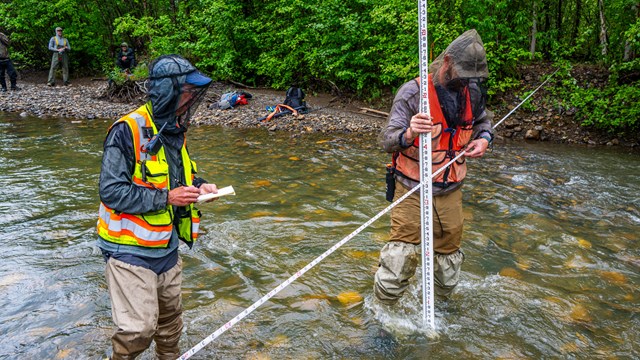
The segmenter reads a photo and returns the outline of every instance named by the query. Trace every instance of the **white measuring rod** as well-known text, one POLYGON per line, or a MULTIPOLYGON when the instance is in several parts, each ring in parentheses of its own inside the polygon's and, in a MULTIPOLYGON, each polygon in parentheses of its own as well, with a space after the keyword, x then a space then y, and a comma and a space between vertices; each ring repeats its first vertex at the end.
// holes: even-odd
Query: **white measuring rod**
MULTIPOLYGON (((433 247, 433 212, 432 208, 433 188, 431 179, 432 175, 432 148, 431 133, 421 133, 419 142, 420 152, 420 181, 423 185, 420 190, 421 208, 421 245, 422 263, 423 325, 435 330, 434 292, 433 247)), ((427 0, 419 0, 418 14, 419 18, 419 47, 420 93, 419 111, 430 116, 429 98, 428 63, 428 31, 427 0)))

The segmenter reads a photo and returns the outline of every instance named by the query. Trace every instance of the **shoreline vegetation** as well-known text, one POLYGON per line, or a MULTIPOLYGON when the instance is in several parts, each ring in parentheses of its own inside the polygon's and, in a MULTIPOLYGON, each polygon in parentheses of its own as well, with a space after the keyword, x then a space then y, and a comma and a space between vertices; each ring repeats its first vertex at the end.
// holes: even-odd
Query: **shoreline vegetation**
POLYGON ((518 104, 550 74, 555 73, 553 79, 497 129, 498 138, 640 148, 640 2, 624 0, 588 0, 515 2, 506 0, 428 3, 428 52, 419 55, 419 10, 414 2, 396 0, 346 1, 314 1, 224 2, 219 0, 173 1, 145 0, 142 7, 137 1, 105 1, 93 2, 70 0, 50 3, 30 0, 15 0, 0 4, 0 30, 10 38, 9 55, 17 69, 32 77, 49 68, 53 55, 46 45, 57 27, 62 27, 71 47, 69 62, 75 87, 87 85, 82 88, 44 90, 25 86, 25 94, 11 100, 17 103, 27 96, 35 103, 19 106, 0 99, 4 110, 84 118, 116 118, 136 105, 123 106, 83 99, 98 85, 84 79, 89 76, 118 78, 120 71, 115 62, 122 41, 134 50, 138 66, 131 71, 142 80, 147 64, 163 54, 180 54, 215 81, 221 81, 218 92, 212 91, 195 122, 237 127, 262 127, 299 133, 340 131, 349 132, 378 131, 385 116, 362 108, 388 113, 394 92, 405 82, 417 75, 421 57, 431 63, 463 32, 474 28, 482 38, 490 72, 487 82, 490 109, 500 118, 518 104), (313 111, 302 118, 282 117, 267 123, 255 123, 266 114, 265 107, 284 101, 283 91, 290 86, 302 88, 313 111), (223 93, 235 89, 257 93, 251 105, 221 112, 205 108, 223 93), (76 97, 65 106, 57 103, 37 105, 44 101, 31 90, 45 96, 76 97))
MULTIPOLYGON (((215 125, 237 128, 263 128, 269 131, 288 131, 295 137, 307 133, 362 133, 377 134, 386 124, 386 116, 392 100, 391 95, 374 105, 344 97, 318 93, 307 94, 306 99, 310 112, 298 116, 288 115, 272 119, 267 122, 258 120, 268 114, 266 108, 284 102, 285 91, 262 88, 246 88, 237 83, 214 82, 192 120, 193 125, 215 125), (242 105, 226 110, 215 109, 214 105, 223 93, 242 89, 252 95, 248 105, 242 105)), ((0 94, 0 111, 18 113, 22 116, 33 116, 42 118, 57 117, 84 120, 104 119, 114 121, 145 103, 142 97, 131 102, 109 102, 104 95, 107 87, 107 80, 92 78, 72 78, 72 86, 48 87, 42 74, 31 75, 19 80, 20 90, 0 94)), ((639 135, 627 136, 605 133, 600 130, 583 126, 575 119, 572 111, 548 105, 549 92, 542 87, 532 98, 509 117, 496 130, 496 140, 507 139, 608 146, 619 146, 636 150, 640 148, 639 135)), ((487 107, 495 113, 494 124, 522 101, 517 95, 504 95, 494 99, 487 107)), ((533 74, 525 74, 521 85, 532 91, 541 81, 533 74)))

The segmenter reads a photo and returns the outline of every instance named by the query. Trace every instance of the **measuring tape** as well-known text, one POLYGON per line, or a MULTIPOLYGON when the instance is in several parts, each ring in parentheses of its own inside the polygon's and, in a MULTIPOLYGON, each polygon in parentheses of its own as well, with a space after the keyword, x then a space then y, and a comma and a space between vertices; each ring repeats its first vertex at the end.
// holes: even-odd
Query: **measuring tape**
MULTIPOLYGON (((433 219, 432 200, 433 196, 432 181, 432 149, 431 132, 420 134, 419 142, 420 154, 420 181, 423 185, 420 192, 421 206, 421 242, 422 264, 422 283, 423 325, 435 330, 434 290, 433 257, 433 219)), ((428 19, 427 0, 419 0, 418 14, 419 20, 419 51, 420 83, 420 96, 419 111, 430 116, 429 98, 428 63, 428 19)))
POLYGON ((413 193, 421 186, 418 185, 402 196, 358 228, 315 259, 293 275, 279 285, 218 329, 182 355, 178 360, 185 360, 189 358, 218 337, 271 298, 294 281, 303 275, 309 270, 358 234, 363 230, 413 193))

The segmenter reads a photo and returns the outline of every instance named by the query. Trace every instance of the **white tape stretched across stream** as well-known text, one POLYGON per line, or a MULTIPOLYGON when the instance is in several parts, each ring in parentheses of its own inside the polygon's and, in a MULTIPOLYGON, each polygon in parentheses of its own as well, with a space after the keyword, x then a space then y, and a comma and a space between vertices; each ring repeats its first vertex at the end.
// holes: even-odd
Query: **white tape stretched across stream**
MULTIPOLYGON (((180 360, 184 360, 188 359, 252 312, 294 281, 303 275, 309 270, 331 254, 367 227, 420 188, 422 184, 419 184, 384 209, 358 228, 297 272, 279 285, 243 311, 193 347, 178 358, 180 360)), ((558 70, 553 73, 530 94, 497 123, 493 127, 494 129, 523 104, 548 81, 558 70)), ((436 176, 443 171, 455 161, 466 153, 463 151, 461 153, 431 175, 430 179, 436 176)))
POLYGON ((182 355, 179 360, 187 359, 218 337, 256 309, 305 273, 358 234, 372 223, 378 219, 414 192, 419 189, 420 184, 412 189, 406 194, 388 206, 353 232, 344 238, 286 280, 236 316, 182 355))
MULTIPOLYGON (((358 228, 315 259, 279 285, 243 311, 193 347, 182 355, 178 360, 185 360, 189 358, 218 337, 256 309, 274 296, 283 289, 300 277, 317 264, 335 251, 363 230, 409 196, 419 189, 422 186, 419 184, 384 209, 358 228)), ((456 157, 431 176, 437 176, 437 175, 457 159, 456 157)))

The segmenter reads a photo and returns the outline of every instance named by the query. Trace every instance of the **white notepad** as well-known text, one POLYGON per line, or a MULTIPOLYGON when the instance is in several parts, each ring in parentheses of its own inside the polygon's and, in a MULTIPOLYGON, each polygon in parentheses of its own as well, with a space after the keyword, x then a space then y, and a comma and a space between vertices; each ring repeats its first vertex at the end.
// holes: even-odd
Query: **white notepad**
POLYGON ((228 186, 220 189, 219 188, 217 193, 212 193, 201 195, 198 197, 197 202, 199 203, 216 198, 223 196, 230 195, 236 195, 235 190, 234 192, 233 186, 228 186))

